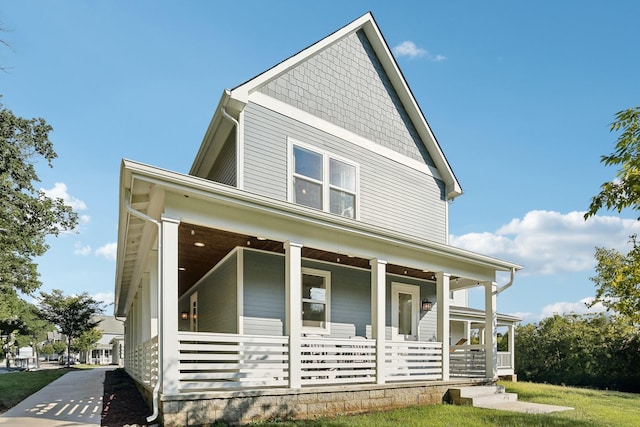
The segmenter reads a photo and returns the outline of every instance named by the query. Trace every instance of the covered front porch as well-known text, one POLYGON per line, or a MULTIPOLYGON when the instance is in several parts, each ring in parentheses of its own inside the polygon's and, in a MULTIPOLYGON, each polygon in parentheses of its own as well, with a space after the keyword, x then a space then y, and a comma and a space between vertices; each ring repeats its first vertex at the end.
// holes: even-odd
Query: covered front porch
MULTIPOLYGON (((158 372, 153 366, 164 366, 162 389, 168 394, 273 388, 297 388, 357 384, 386 384, 403 382, 448 381, 453 378, 468 379, 493 379, 498 376, 495 325, 497 285, 493 282, 480 283, 458 276, 349 255, 323 251, 296 243, 284 242, 212 229, 186 222, 166 221, 163 236, 173 227, 177 244, 174 248, 178 287, 163 299, 165 322, 173 326, 164 330, 165 347, 160 353, 157 334, 142 340, 145 333, 151 335, 152 329, 146 327, 145 312, 155 317, 154 303, 159 297, 150 275, 142 284, 140 297, 135 298, 132 315, 127 318, 127 330, 138 331, 128 335, 126 367, 135 378, 152 390, 157 384, 158 372), (454 344, 457 332, 451 305, 468 286, 480 286, 484 292, 490 327, 484 329, 488 336, 479 344, 461 346, 454 344), (208 269, 198 266, 198 259, 206 259, 213 265, 208 269), (205 271, 191 277, 187 272, 195 270, 205 271), (206 258, 197 256, 200 249, 208 254, 206 258)), ((485 312, 478 311, 473 320, 478 323, 485 312)))
POLYGON ((492 381, 497 378, 497 271, 514 272, 519 266, 435 242, 422 240, 292 204, 258 196, 204 180, 127 162, 123 170, 123 190, 115 306, 116 315, 125 318, 125 368, 154 399, 154 410, 170 413, 166 402, 210 400, 269 394, 295 396, 320 390, 333 393, 337 387, 366 387, 370 390, 433 389, 454 382, 492 381), (467 370, 451 369, 456 349, 451 347, 451 307, 471 287, 480 287, 484 296, 485 341, 474 349, 474 365, 467 370))

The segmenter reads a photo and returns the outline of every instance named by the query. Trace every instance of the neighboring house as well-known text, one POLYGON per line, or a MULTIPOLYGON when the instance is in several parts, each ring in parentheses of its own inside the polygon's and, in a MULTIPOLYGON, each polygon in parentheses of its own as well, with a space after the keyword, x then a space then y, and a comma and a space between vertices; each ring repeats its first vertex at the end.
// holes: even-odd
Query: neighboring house
POLYGON ((118 365, 119 363, 119 348, 116 349, 118 354, 114 354, 114 349, 113 340, 122 340, 124 329, 123 323, 112 316, 97 316, 95 320, 100 320, 100 323, 95 327, 102 332, 102 336, 94 348, 89 352, 91 353, 81 358, 87 363, 101 365, 113 364, 118 365))
MULTIPOLYGON (((463 192, 370 13, 348 25, 234 89, 224 91, 188 175, 126 160, 122 162, 115 304, 115 316, 125 318, 125 368, 142 386, 165 425, 198 425, 220 420, 235 422, 282 417, 307 417, 337 413, 354 413, 418 403, 440 403, 450 385, 493 381, 498 377, 497 324, 513 325, 518 318, 496 315, 497 294, 511 284, 518 265, 448 245, 448 203, 463 192), (468 288, 484 289, 484 311, 468 309, 468 288), (459 343, 475 329, 485 331, 480 344, 459 343), (497 272, 510 272, 511 282, 500 289, 496 283, 497 272)), ((512 357, 510 364, 504 372, 513 374, 512 357)))

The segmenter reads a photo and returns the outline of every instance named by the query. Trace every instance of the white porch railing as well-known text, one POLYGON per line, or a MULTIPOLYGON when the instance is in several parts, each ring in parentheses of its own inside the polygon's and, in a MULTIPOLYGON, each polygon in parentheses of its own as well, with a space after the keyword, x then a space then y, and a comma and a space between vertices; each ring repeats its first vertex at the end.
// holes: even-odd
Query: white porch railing
POLYGON ((480 378, 484 378, 486 375, 485 356, 485 350, 483 346, 479 345, 460 345, 458 346, 451 346, 449 355, 450 359, 450 376, 453 377, 480 378))
MULTIPOLYGON (((178 332, 179 363, 178 368, 179 390, 185 392, 216 390, 235 390, 265 387, 287 387, 289 383, 289 340, 287 336, 244 335, 209 333, 178 332)), ((301 337, 301 385, 306 386, 318 386, 376 382, 376 341, 369 339, 346 339, 315 337, 301 337)), ((385 342, 384 374, 386 382, 413 381, 436 381, 442 379, 443 345, 438 342, 385 342)), ((128 352, 127 371, 139 382, 150 388, 155 387, 158 376, 158 342, 156 336, 128 352)), ((448 354, 451 358, 451 377, 484 377, 484 352, 479 350, 479 346, 458 346, 456 351, 448 354)))
POLYGON ((510 370, 508 369, 513 369, 512 363, 511 352, 504 352, 498 351, 497 354, 497 368, 498 370, 505 369, 510 370))
POLYGON ((288 336, 269 336, 180 332, 178 336, 179 342, 179 390, 184 391, 200 391, 220 389, 240 389, 260 387, 288 386, 288 336))
POLYGON ((436 342, 402 341, 404 342, 387 342, 385 349, 385 372, 387 381, 442 380, 442 343, 436 342))
POLYGON ((155 387, 158 376, 158 337, 156 336, 141 344, 137 347, 129 351, 127 363, 127 372, 135 379, 139 382, 150 388, 155 387))
POLYGON ((375 361, 376 341, 365 339, 343 339, 302 337, 301 342, 302 349, 301 354, 301 385, 319 385, 375 382, 375 361))

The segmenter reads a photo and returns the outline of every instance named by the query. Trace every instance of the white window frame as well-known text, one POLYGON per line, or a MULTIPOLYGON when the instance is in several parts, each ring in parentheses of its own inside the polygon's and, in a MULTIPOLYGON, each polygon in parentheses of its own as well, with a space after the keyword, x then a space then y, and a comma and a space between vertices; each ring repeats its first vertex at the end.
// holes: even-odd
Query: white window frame
POLYGON ((322 156, 323 166, 322 164, 323 176, 322 181, 317 181, 311 178, 304 176, 300 176, 301 178, 321 185, 322 189, 322 211, 349 218, 330 211, 330 194, 332 188, 349 193, 354 195, 355 199, 354 203, 355 213, 353 219, 360 219, 360 168, 359 164, 353 161, 321 149, 312 145, 291 138, 287 138, 288 144, 288 159, 287 163, 288 189, 288 201, 294 204, 295 194, 294 179, 296 176, 294 166, 294 146, 307 150, 322 156), (336 160, 354 167, 355 169, 355 190, 353 193, 340 187, 332 186, 330 182, 330 159, 336 160))
MULTIPOLYGON (((331 309, 330 305, 331 301, 331 272, 326 270, 322 270, 304 267, 301 268, 301 288, 303 285, 303 281, 302 276, 306 274, 316 276, 323 277, 325 282, 325 300, 324 302, 301 297, 301 307, 303 307, 303 303, 307 302, 312 303, 321 303, 325 304, 325 327, 320 327, 302 326, 302 332, 305 333, 322 334, 320 335, 330 334, 330 327, 331 309)), ((301 323, 303 313, 301 311, 301 323)))

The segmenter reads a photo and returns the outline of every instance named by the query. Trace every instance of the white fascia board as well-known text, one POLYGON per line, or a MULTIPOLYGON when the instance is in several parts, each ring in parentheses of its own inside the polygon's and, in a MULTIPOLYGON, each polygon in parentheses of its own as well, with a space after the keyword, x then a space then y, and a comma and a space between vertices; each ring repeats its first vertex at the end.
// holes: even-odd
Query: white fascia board
POLYGON ((353 132, 332 123, 312 114, 264 94, 259 92, 256 92, 250 95, 249 102, 256 104, 285 116, 320 130, 321 131, 352 143, 358 146, 396 162, 426 174, 442 180, 440 173, 436 168, 392 150, 353 132))
POLYGON ((523 266, 447 245, 402 234, 356 221, 302 206, 261 196, 190 175, 182 174, 131 161, 125 160, 124 166, 132 180, 139 179, 155 184, 175 193, 194 197, 204 200, 212 200, 249 209, 258 213, 262 212, 315 224, 385 242, 387 244, 420 251, 454 260, 470 262, 479 266, 501 271, 520 270, 523 266))
POLYGON ((433 159, 437 167, 440 171, 447 186, 447 198, 452 199, 462 194, 462 189, 456 178, 420 108, 407 83, 379 28, 372 19, 372 24, 363 27, 363 29, 383 66, 391 82, 416 128, 422 140, 431 145, 426 147, 433 159))

